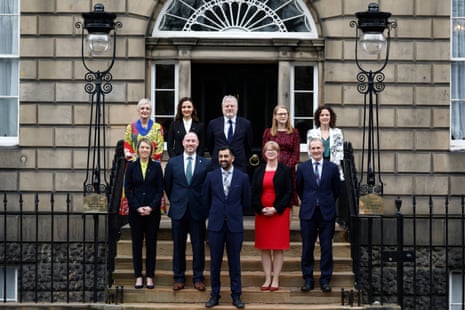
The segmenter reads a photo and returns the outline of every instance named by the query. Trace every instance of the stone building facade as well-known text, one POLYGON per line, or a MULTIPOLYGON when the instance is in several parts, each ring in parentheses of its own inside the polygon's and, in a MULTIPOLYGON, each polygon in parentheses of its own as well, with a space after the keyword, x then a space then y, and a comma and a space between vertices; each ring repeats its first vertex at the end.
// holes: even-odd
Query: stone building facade
MULTIPOLYGON (((346 140, 351 142, 355 150, 356 164, 360 165, 362 139, 363 97, 356 90, 355 29, 348 26, 356 11, 367 11, 368 2, 359 0, 296 0, 310 20, 311 34, 238 37, 225 35, 185 36, 179 33, 171 37, 160 32, 161 17, 169 11, 172 0, 20 0, 19 109, 19 144, 0 147, 0 191, 9 193, 9 204, 16 204, 17 192, 22 192, 26 207, 32 207, 35 193, 47 198, 50 191, 56 192, 56 206, 65 206, 66 193, 72 193, 73 211, 82 209, 82 183, 85 177, 89 115, 89 98, 84 89, 80 30, 75 28, 75 23, 81 20, 81 12, 91 12, 97 1, 105 5, 105 11, 116 13, 123 26, 118 32, 115 64, 112 70, 112 92, 106 96, 109 158, 113 156, 113 147, 123 136, 125 125, 137 117, 135 103, 141 98, 156 94, 155 71, 158 64, 173 64, 175 69, 171 110, 154 117, 163 124, 174 115, 177 100, 183 96, 192 96, 198 100, 205 122, 218 114, 222 93, 201 98, 202 92, 215 93, 207 86, 215 80, 223 81, 222 87, 228 83, 236 83, 250 75, 256 81, 273 77, 269 85, 257 85, 258 92, 245 106, 240 102, 240 112, 254 121, 257 138, 269 123, 272 107, 279 102, 292 107, 294 124, 301 118, 311 122, 311 113, 317 105, 330 104, 338 115, 337 126, 343 129, 346 140), (296 115, 297 108, 292 96, 295 66, 308 64, 313 70, 313 103, 304 109, 307 113, 296 115), (265 107, 254 107, 252 101, 264 96, 268 98, 265 107), (239 76, 232 80, 225 78, 239 76)), ((386 212, 394 212, 395 197, 462 194, 465 168, 464 153, 451 151, 450 124, 451 103, 450 88, 451 67, 450 44, 450 4, 434 0, 414 0, 410 1, 378 0, 380 10, 391 12, 398 25, 391 33, 392 37, 389 63, 385 69, 386 89, 380 94, 381 170, 383 174, 386 212)), ((305 145, 302 143, 302 160, 306 159, 305 145)))

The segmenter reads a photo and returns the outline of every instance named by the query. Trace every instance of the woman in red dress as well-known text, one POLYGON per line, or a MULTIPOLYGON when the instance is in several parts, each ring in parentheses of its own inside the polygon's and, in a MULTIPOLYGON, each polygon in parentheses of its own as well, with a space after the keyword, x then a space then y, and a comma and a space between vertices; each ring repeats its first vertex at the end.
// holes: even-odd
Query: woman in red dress
MULTIPOLYGON (((273 111, 272 127, 265 129, 262 139, 262 145, 269 141, 274 141, 278 143, 280 150, 279 162, 291 168, 292 175, 295 189, 295 176, 296 166, 300 159, 300 136, 298 130, 292 127, 290 120, 288 107, 284 105, 277 105, 273 111)), ((298 198, 294 189, 291 202, 291 205, 298 205, 298 198)))
POLYGON ((268 141, 264 146, 262 150, 267 163, 262 165, 255 170, 252 181, 252 205, 256 213, 255 222, 255 247, 261 250, 261 255, 263 268, 265 275, 265 281, 261 287, 262 291, 268 290, 275 291, 279 289, 279 278, 283 263, 284 257, 284 250, 288 250, 290 246, 290 201, 292 197, 293 187, 292 174, 290 168, 277 161, 280 155, 280 147, 275 141, 268 141))

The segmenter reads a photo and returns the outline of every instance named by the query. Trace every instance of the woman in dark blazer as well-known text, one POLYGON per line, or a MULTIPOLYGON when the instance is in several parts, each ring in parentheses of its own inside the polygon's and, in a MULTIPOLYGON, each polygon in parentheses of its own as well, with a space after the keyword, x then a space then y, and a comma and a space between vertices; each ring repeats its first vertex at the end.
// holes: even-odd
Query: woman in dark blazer
POLYGON ((275 291, 279 289, 279 278, 283 263, 284 255, 284 250, 288 250, 290 246, 290 209, 293 190, 293 181, 291 169, 283 164, 278 162, 280 147, 275 141, 269 141, 265 143, 262 151, 267 162, 255 170, 252 181, 252 205, 256 213, 255 222, 255 247, 261 250, 262 263, 265 276, 265 281, 261 287, 262 291, 268 290, 275 291))
POLYGON ((131 228, 133 263, 136 280, 135 287, 137 289, 143 288, 142 265, 142 248, 145 235, 146 251, 146 287, 150 289, 154 289, 154 284, 153 280, 155 271, 157 236, 161 218, 161 214, 160 209, 163 190, 163 176, 161 167, 159 163, 151 159, 153 150, 153 146, 150 140, 146 138, 141 138, 137 145, 137 160, 129 164, 126 171, 125 180, 125 192, 128 200, 129 210, 128 220, 131 228))
POLYGON ((203 157, 204 151, 204 125, 199 120, 196 110, 190 97, 183 97, 179 102, 176 115, 174 120, 169 127, 167 141, 167 147, 169 156, 172 157, 182 154, 184 150, 182 143, 184 136, 187 132, 194 132, 197 134, 199 141, 199 145, 197 149, 197 154, 203 157))

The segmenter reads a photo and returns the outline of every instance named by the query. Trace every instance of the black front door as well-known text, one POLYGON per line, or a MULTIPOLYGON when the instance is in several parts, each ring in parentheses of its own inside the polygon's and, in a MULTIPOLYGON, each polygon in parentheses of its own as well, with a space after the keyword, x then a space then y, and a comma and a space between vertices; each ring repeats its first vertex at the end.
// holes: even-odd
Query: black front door
POLYGON ((264 129, 271 126, 272 114, 273 109, 277 103, 277 94, 278 68, 277 64, 228 64, 192 63, 192 97, 201 120, 205 125, 206 128, 210 120, 222 115, 221 104, 222 98, 226 95, 233 95, 238 98, 239 106, 238 115, 246 118, 251 121, 254 133, 254 151, 259 152, 261 148, 262 136, 264 129))

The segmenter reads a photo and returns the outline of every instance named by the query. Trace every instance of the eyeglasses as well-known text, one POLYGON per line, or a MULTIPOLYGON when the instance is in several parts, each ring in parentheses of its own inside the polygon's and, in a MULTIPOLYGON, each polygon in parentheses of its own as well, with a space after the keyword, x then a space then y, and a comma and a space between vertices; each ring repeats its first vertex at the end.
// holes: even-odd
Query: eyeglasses
POLYGON ((277 113, 278 116, 284 116, 288 115, 288 113, 277 113))

